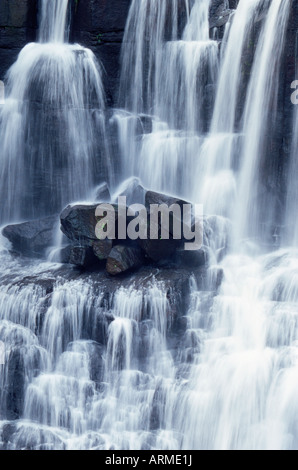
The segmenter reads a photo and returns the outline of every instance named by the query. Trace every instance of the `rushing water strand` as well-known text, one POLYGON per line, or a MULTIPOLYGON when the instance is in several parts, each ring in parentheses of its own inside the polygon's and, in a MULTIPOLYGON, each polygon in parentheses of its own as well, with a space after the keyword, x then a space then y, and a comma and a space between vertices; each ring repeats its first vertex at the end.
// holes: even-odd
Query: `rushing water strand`
POLYGON ((244 116, 243 130, 245 135, 242 156, 243 161, 239 185, 240 189, 236 214, 238 239, 249 235, 256 237, 265 230, 263 223, 271 224, 274 217, 274 205, 269 203, 271 195, 263 197, 262 182, 258 175, 261 171, 262 154, 266 148, 266 137, 272 128, 270 124, 275 122, 276 117, 279 77, 280 66, 285 43, 285 35, 290 9, 290 3, 286 0, 272 0, 264 28, 259 39, 250 81, 244 116), (252 190, 256 196, 251 198, 252 190))
POLYGON ((67 38, 66 31, 68 27, 67 20, 68 0, 43 0, 40 2, 41 6, 41 18, 39 30, 39 40, 44 43, 51 42, 56 42, 63 43, 67 38))

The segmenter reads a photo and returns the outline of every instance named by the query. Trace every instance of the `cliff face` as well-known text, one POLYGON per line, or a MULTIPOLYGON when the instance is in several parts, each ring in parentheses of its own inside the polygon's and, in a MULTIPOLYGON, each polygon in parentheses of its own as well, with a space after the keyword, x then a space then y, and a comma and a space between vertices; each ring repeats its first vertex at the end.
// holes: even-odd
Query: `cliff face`
POLYGON ((37 25, 37 6, 38 0, 1 0, 0 5, 0 80, 3 80, 6 72, 10 66, 14 63, 20 50, 29 42, 35 40, 37 25))

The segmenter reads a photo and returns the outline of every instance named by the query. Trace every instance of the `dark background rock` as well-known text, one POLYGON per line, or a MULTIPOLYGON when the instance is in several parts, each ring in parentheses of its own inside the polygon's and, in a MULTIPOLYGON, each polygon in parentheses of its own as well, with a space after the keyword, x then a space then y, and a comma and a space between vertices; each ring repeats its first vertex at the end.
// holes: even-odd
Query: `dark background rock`
POLYGON ((3 80, 8 69, 15 61, 19 52, 27 43, 35 40, 37 27, 37 10, 38 0, 1 0, 0 5, 0 80, 3 80))
POLYGON ((123 245, 116 245, 112 250, 108 257, 106 269, 109 274, 114 276, 123 273, 132 269, 136 269, 142 266, 144 260, 144 256, 140 248, 136 246, 131 246, 131 247, 123 245))

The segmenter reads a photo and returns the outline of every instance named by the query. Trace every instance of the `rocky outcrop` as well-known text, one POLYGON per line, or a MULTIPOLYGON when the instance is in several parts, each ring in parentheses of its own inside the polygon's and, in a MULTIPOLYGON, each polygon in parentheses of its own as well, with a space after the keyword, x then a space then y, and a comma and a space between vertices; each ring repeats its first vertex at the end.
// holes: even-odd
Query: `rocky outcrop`
POLYGON ((132 269, 136 269, 142 266, 144 262, 144 255, 141 249, 135 246, 116 245, 111 251, 108 257, 107 262, 106 269, 109 274, 114 276, 123 273, 132 269))
POLYGON ((45 253, 47 249, 54 245, 55 238, 59 225, 59 220, 57 216, 53 216, 45 218, 8 226, 3 229, 2 234, 11 242, 13 250, 21 254, 29 256, 39 256, 45 253))
POLYGON ((211 0, 209 11, 209 23, 210 27, 211 37, 215 37, 217 39, 222 39, 225 31, 225 26, 229 19, 232 12, 231 9, 235 8, 235 1, 221 0, 211 0))
MULTIPOLYGON (((216 223, 213 218, 205 219, 205 229, 202 225, 198 234, 198 228, 192 220, 192 240, 185 239, 184 214, 185 205, 192 209, 192 204, 178 198, 155 192, 145 190, 138 179, 131 179, 120 188, 120 195, 127 198, 131 204, 140 204, 144 202, 145 206, 133 209, 138 211, 135 216, 128 214, 129 207, 121 207, 116 204, 104 206, 100 216, 97 210, 98 205, 79 205, 69 206, 61 213, 61 230, 73 244, 61 251, 61 261, 83 267, 91 267, 94 263, 94 256, 100 261, 107 260, 106 269, 109 274, 116 275, 142 266, 146 260, 150 263, 156 263, 163 262, 181 266, 185 257, 186 265, 194 267, 204 265, 208 261, 207 248, 202 249, 202 253, 198 248, 196 256, 177 254, 183 250, 184 243, 194 241, 195 237, 202 236, 202 241, 213 249, 217 248, 215 240, 217 234, 216 223), (168 209, 168 213, 153 219, 151 210, 153 206, 158 210, 162 207, 168 209), (113 214, 112 227, 106 218, 107 210, 111 210, 113 214), (99 231, 107 232, 107 238, 102 240, 98 239, 99 231), (129 233, 133 221, 135 224, 133 236, 129 233), (143 211, 142 219, 134 220, 143 211), (177 213, 173 208, 174 204, 177 209, 177 213), (144 228, 139 227, 144 223, 144 228)), ((223 245, 218 247, 222 249, 228 245, 225 239, 223 245)))
MULTIPOLYGON (((81 268, 102 270, 104 264, 108 273, 113 276, 137 269, 146 264, 154 266, 171 266, 179 268, 195 268, 208 265, 210 259, 220 253, 226 253, 229 243, 231 225, 227 219, 215 216, 203 218, 199 223, 190 218, 191 227, 185 219, 185 206, 193 211, 193 206, 186 201, 164 194, 145 190, 138 179, 133 179, 119 189, 126 187, 128 192, 121 192, 121 196, 127 196, 133 205, 138 201, 138 205, 128 207, 104 203, 100 211, 100 203, 87 205, 68 205, 60 215, 61 230, 69 244, 61 249, 55 260, 81 268), (196 242, 196 246, 189 247, 185 244, 196 242), (111 218, 107 219, 107 211, 111 211, 111 218), (101 239, 102 231, 107 238, 101 239), (154 217, 152 209, 158 211, 154 217), (140 201, 144 201, 145 205, 140 206, 140 201), (128 212, 133 209, 133 214, 128 212), (193 251, 188 252, 190 247, 193 251)), ((1 233, 11 242, 13 251, 25 256, 34 257, 42 257, 55 243, 59 226, 57 216, 6 226, 1 233)), ((107 185, 102 186, 105 194, 107 185)))

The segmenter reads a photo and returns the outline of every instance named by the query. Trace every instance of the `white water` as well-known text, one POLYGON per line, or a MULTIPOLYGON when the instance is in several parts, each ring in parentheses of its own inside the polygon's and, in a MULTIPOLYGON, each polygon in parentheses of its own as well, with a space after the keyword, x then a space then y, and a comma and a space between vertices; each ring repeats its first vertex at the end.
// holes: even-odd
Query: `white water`
POLYGON ((29 43, 20 53, 17 61, 8 72, 7 98, 1 112, 0 146, 1 156, 0 189, 1 199, 7 202, 1 206, 0 215, 1 222, 36 217, 59 211, 70 201, 87 198, 103 173, 107 174, 108 167, 100 163, 101 156, 108 161, 105 146, 104 116, 103 112, 105 106, 100 67, 91 51, 78 45, 63 44, 68 1, 50 1, 42 1, 40 43, 29 43))
MULTIPOLYGON (((166 27, 165 0, 140 0, 132 3, 124 44, 121 95, 127 109, 116 111, 123 162, 122 178, 138 175, 149 188, 168 191, 205 204, 206 212, 218 216, 209 218, 214 265, 208 271, 207 291, 202 291, 192 276, 189 280, 190 299, 187 307, 175 297, 175 308, 170 302, 175 290, 151 275, 138 283, 109 292, 104 279, 85 276, 69 281, 58 265, 33 263, 29 266, 1 252, 0 295, 0 340, 5 341, 7 359, 5 368, 0 368, 0 448, 19 449, 297 449, 298 333, 298 254, 296 248, 296 235, 290 234, 291 248, 264 254, 255 239, 257 215, 247 220, 247 202, 257 187, 257 171, 263 135, 269 120, 275 120, 275 113, 269 113, 269 103, 275 110, 279 68, 290 3, 286 0, 241 0, 225 37, 220 64, 217 43, 209 40, 207 19, 208 1, 196 1, 186 20, 184 31, 179 33, 177 2, 172 3, 173 8, 166 27), (261 7, 264 11, 241 126, 236 118, 240 90, 241 58, 261 7), (219 263, 224 272, 224 280, 217 293, 211 281, 215 276, 217 255, 233 231, 234 239, 230 252, 219 263), (18 404, 19 410, 12 409, 11 397, 17 369, 23 371, 25 395, 18 404), (154 114, 152 132, 140 137, 136 131, 147 113, 154 114), (215 102, 210 117, 201 101, 209 88, 215 102), (186 326, 184 331, 173 337, 177 315, 186 326), (144 76, 144 55, 149 51, 148 81, 144 76), (252 231, 254 238, 238 245, 241 238, 248 238, 252 231), (20 418, 12 425, 10 420, 19 413, 20 418), (146 44, 146 38, 154 36, 150 44, 146 44), (177 103, 178 88, 182 99, 177 103)), ((296 212, 296 120, 294 125, 287 218, 290 222, 296 212)), ((48 52, 51 60, 55 49, 51 45, 48 52)), ((59 19, 60 33, 66 28, 59 19)), ((6 177, 14 174, 13 164, 6 177)))
POLYGON ((67 36, 66 31, 68 27, 67 24, 67 18, 68 0, 42 0, 41 11, 41 17, 39 29, 39 38, 40 42, 57 42, 62 43, 67 40, 67 36))
POLYGON ((297 174, 298 168, 297 169, 298 161, 297 155, 298 143, 298 110, 296 106, 293 115, 293 138, 292 142, 291 149, 290 161, 288 171, 289 171, 289 175, 288 179, 289 183, 287 198, 286 218, 287 234, 286 238, 287 242, 290 246, 295 245, 293 246, 298 246, 298 226, 296 214, 296 203, 298 198, 297 185, 295 178, 297 174))
POLYGON ((242 238, 248 235, 257 237, 260 233, 260 225, 265 219, 270 222, 274 215, 270 213, 270 201, 268 197, 256 204, 255 199, 249 196, 253 187, 257 197, 261 183, 257 174, 262 171, 262 154, 265 150, 266 136, 270 130, 270 123, 275 122, 276 116, 280 65, 284 47, 286 27, 289 16, 289 2, 285 0, 272 0, 265 26, 259 39, 250 82, 244 115, 243 131, 245 135, 242 156, 243 162, 239 185, 240 189, 236 216, 237 220, 237 237, 242 238))

